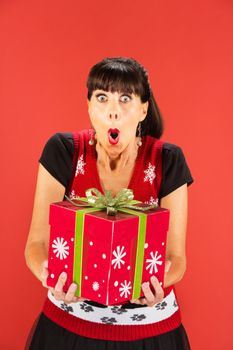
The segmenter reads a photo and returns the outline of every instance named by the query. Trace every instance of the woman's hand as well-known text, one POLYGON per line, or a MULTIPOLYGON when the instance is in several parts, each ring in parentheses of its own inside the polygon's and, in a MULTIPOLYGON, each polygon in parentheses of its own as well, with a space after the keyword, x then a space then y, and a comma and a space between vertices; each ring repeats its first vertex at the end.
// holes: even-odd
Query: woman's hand
MULTIPOLYGON (((158 280, 155 276, 152 276, 150 280, 153 287, 155 291, 155 295, 149 286, 149 282, 146 282, 142 284, 142 289, 144 293, 144 297, 138 298, 140 299, 130 300, 131 303, 134 303, 140 305, 146 305, 151 307, 158 303, 162 301, 164 297, 164 292, 158 280)), ((170 262, 169 260, 165 262, 165 274, 169 271, 171 264, 171 260, 170 262)))
POLYGON ((74 296, 77 288, 77 284, 73 283, 70 286, 67 292, 63 292, 63 288, 67 278, 67 274, 65 272, 61 273, 56 284, 54 288, 47 286, 47 278, 49 273, 48 270, 48 262, 47 260, 42 263, 41 281, 43 286, 49 289, 55 298, 57 300, 62 301, 67 304, 75 302, 87 300, 84 298, 74 296))

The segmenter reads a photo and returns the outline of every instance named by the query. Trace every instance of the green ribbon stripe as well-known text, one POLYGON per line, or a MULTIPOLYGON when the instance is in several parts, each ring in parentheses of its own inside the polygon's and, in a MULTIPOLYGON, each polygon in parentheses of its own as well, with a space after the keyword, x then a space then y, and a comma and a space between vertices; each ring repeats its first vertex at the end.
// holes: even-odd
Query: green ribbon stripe
POLYGON ((75 295, 79 297, 81 296, 82 280, 82 272, 83 250, 83 243, 85 214, 88 213, 98 211, 100 210, 96 208, 85 208, 87 209, 77 210, 76 215, 75 233, 74 254, 74 263, 73 278, 74 282, 78 285, 75 295))
MULTIPOLYGON (((136 299, 140 297, 141 286, 142 276, 142 270, 144 258, 144 249, 146 233, 147 215, 143 213, 139 212, 135 210, 123 208, 118 208, 119 211, 138 216, 139 218, 138 233, 135 268, 133 289, 132 298, 136 299)), ((81 296, 82 280, 82 271, 83 249, 84 223, 85 214, 91 212, 102 210, 98 208, 85 208, 87 209, 78 210, 76 213, 75 239, 74 248, 74 267, 73 276, 74 282, 78 284, 78 287, 76 291, 75 295, 79 297, 81 296)))
POLYGON ((144 249, 146 234, 147 219, 147 215, 131 209, 121 208, 120 211, 139 216, 138 235, 137 246, 136 257, 135 268, 134 279, 134 283, 132 297, 134 299, 138 299, 140 296, 141 287, 142 275, 142 270, 144 258, 144 249))

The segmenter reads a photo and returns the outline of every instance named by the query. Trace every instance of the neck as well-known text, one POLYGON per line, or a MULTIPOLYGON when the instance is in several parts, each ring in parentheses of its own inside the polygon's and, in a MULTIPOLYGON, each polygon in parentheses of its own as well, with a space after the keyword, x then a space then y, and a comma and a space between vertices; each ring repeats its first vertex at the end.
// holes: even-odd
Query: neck
POLYGON ((111 159, 110 157, 110 162, 109 163, 111 170, 115 170, 119 161, 120 161, 120 157, 119 155, 117 159, 111 159))
POLYGON ((109 164, 112 170, 114 170, 117 166, 117 164, 123 159, 121 158, 125 156, 129 159, 131 159, 131 162, 134 162, 137 156, 139 147, 137 144, 139 137, 136 137, 132 143, 127 146, 128 148, 128 150, 124 149, 121 153, 117 154, 117 153, 113 155, 109 154, 108 153, 109 159, 109 164), (128 151, 128 155, 127 153, 128 151))

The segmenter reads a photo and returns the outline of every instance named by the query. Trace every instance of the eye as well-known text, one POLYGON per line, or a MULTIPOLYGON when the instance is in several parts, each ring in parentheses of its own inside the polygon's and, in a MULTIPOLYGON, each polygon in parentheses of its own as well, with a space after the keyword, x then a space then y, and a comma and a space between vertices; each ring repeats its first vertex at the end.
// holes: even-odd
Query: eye
POLYGON ((132 98, 128 95, 125 95, 121 96, 122 103, 123 101, 124 103, 130 101, 131 99, 132 98))
POLYGON ((96 96, 98 101, 102 102, 106 100, 106 96, 102 94, 97 94, 96 96))

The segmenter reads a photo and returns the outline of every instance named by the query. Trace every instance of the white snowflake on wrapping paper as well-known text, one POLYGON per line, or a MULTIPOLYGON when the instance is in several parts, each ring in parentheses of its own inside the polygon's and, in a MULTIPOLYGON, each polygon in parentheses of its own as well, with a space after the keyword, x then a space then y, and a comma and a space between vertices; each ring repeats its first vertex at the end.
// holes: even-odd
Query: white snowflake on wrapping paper
POLYGON ((126 252, 122 252, 124 251, 124 246, 122 247, 118 246, 117 245, 116 250, 113 251, 113 255, 115 256, 115 259, 112 259, 112 266, 114 263, 114 269, 116 269, 116 267, 121 268, 121 264, 125 265, 125 261, 121 259, 126 255, 126 252))
POLYGON ((146 204, 151 205, 155 205, 155 203, 158 207, 158 198, 156 198, 156 199, 151 196, 150 195, 150 199, 149 200, 144 202, 146 204))
POLYGON ((53 251, 57 258, 59 258, 61 260, 66 259, 69 254, 69 247, 67 243, 67 241, 65 241, 63 237, 56 237, 58 238, 54 239, 52 245, 53 251))
POLYGON ((129 297, 127 296, 131 294, 130 289, 132 289, 131 285, 130 287, 131 283, 129 280, 128 284, 126 280, 125 279, 124 283, 121 283, 121 288, 119 288, 120 295, 122 298, 123 294, 125 298, 129 297))
POLYGON ((81 155, 78 159, 76 169, 75 175, 76 177, 79 173, 80 174, 84 175, 85 171, 84 172, 84 167, 86 164, 83 160, 83 155, 81 155))
POLYGON ((151 252, 150 254, 152 258, 153 259, 146 259, 146 263, 149 262, 149 263, 146 268, 147 271, 150 267, 150 269, 149 273, 151 274, 153 273, 153 269, 154 269, 154 273, 157 273, 158 271, 157 265, 162 265, 162 261, 158 260, 163 256, 161 255, 162 254, 158 255, 158 251, 154 252, 156 253, 151 252))
POLYGON ((149 162, 148 168, 145 170, 144 171, 145 175, 144 178, 144 182, 150 181, 149 182, 151 183, 149 184, 152 184, 154 179, 155 179, 156 176, 155 171, 155 166, 153 165, 149 162))
POLYGON ((93 290, 95 291, 99 290, 99 283, 98 282, 94 282, 92 285, 93 290))

